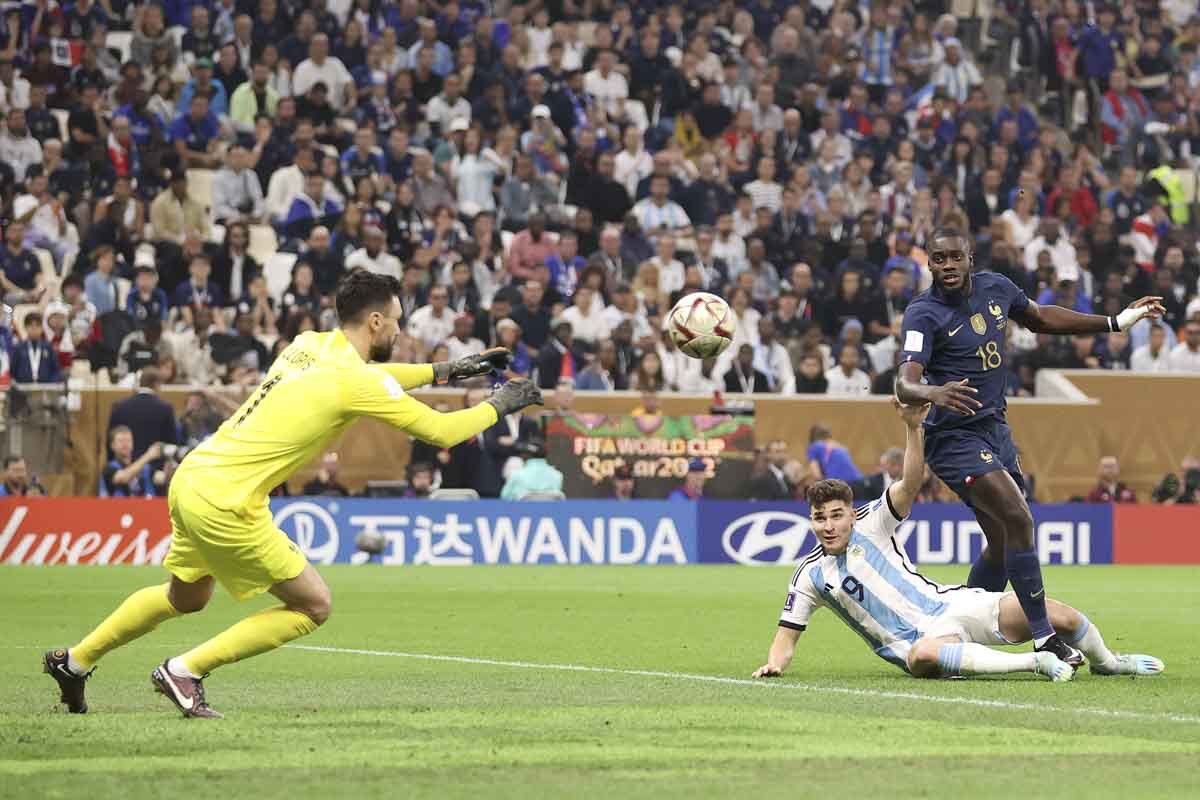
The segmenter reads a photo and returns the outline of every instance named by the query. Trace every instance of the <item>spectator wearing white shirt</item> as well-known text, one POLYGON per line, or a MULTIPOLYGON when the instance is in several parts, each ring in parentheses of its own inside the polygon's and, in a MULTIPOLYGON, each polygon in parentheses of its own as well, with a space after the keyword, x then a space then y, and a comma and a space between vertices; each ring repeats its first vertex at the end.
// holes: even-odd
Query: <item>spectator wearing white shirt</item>
POLYGON ((1170 347, 1167 343, 1166 330, 1165 326, 1157 322, 1150 322, 1149 342, 1135 349, 1130 358, 1130 370, 1142 372, 1167 372, 1171 370, 1170 363, 1170 347))
POLYGON ((574 339, 592 346, 601 340, 609 338, 611 333, 602 304, 593 302, 595 293, 591 287, 582 285, 577 287, 572 299, 574 303, 562 313, 560 319, 570 323, 574 339))
POLYGON ((15 181, 19 183, 24 182, 28 166, 43 164, 42 146, 31 134, 26 124, 26 115, 22 108, 14 108, 9 111, 5 121, 4 129, 0 134, 0 160, 8 164, 13 169, 15 181))
POLYGON ((651 154, 644 148, 642 132, 630 124, 625 130, 623 137, 623 149, 614 158, 614 178, 624 186, 630 198, 636 197, 638 183, 653 172, 653 160, 651 154))
POLYGON ((335 111, 342 112, 354 107, 354 82, 350 73, 340 59, 329 55, 329 39, 325 33, 317 33, 312 38, 309 48, 309 58, 301 62, 294 71, 292 81, 292 92, 294 96, 301 97, 307 95, 315 83, 323 83, 329 88, 329 102, 335 111))
POLYGON ((402 266, 399 258, 388 252, 386 248, 387 243, 384 231, 376 225, 368 225, 363 227, 364 245, 351 253, 346 259, 345 264, 346 269, 362 268, 374 273, 388 275, 400 280, 402 276, 402 266))
POLYGON ((243 145, 235 145, 228 150, 225 166, 214 174, 212 189, 213 215, 216 223, 224 225, 237 220, 253 224, 262 221, 265 211, 265 200, 257 174, 248 167, 249 154, 243 145))
POLYGON ((584 90, 613 118, 621 118, 624 114, 624 103, 628 96, 628 83, 625 76, 615 70, 616 59, 612 50, 600 50, 595 63, 595 67, 584 76, 584 90))
POLYGON ((769 316, 763 316, 758 320, 759 343, 754 348, 754 367, 767 376, 772 391, 784 395, 795 395, 795 375, 787 349, 775 338, 776 331, 773 319, 769 316))
POLYGON ((448 308, 448 290, 443 286, 434 286, 429 291, 428 304, 414 311, 409 320, 407 327, 409 335, 426 350, 432 349, 453 334, 456 314, 448 308))
POLYGON ((732 213, 724 213, 717 216, 716 227, 716 234, 712 248, 712 255, 716 258, 724 261, 728 270, 731 275, 743 269, 746 261, 746 247, 744 239, 735 231, 734 220, 732 213))
POLYGON ((659 288, 660 296, 665 300, 674 292, 682 288, 685 283, 685 269, 683 263, 676 258, 676 238, 672 235, 665 233, 656 239, 656 255, 649 261, 656 266, 659 278, 659 288))
POLYGON ((781 209, 783 188, 776 180, 776 163, 773 157, 764 157, 759 160, 757 167, 757 179, 744 185, 744 191, 751 196, 754 209, 767 208, 774 214, 781 209))
POLYGON ((680 205, 669 199, 670 182, 668 176, 654 175, 650 183, 650 195, 636 204, 632 212, 637 218, 644 232, 651 237, 663 233, 673 233, 683 236, 690 236, 692 232, 691 220, 680 205))
POLYGON ((775 102, 775 92, 774 85, 768 82, 762 82, 755 91, 755 101, 744 106, 751 112, 755 132, 761 135, 766 130, 780 131, 783 127, 783 111, 775 102))
POLYGON ((825 373, 828 386, 827 394, 835 396, 862 396, 869 395, 871 388, 869 376, 859 368, 859 352, 856 346, 848 344, 843 346, 839 356, 837 365, 825 373))
POLYGON ((474 326, 474 317, 468 313, 460 313, 453 320, 453 334, 442 342, 447 348, 449 361, 455 361, 481 352, 485 349, 485 345, 480 339, 472 337, 471 333, 474 326))
POLYGON ((28 109, 30 105, 31 84, 28 80, 15 74, 12 60, 8 58, 1 58, 0 63, 0 112, 8 113, 12 109, 28 109))
POLYGON ((1183 340, 1171 350, 1169 358, 1170 372, 1200 373, 1200 320, 1193 320, 1186 323, 1183 340))
POLYGON ((296 151, 293 164, 276 170, 269 180, 265 209, 271 219, 281 223, 285 219, 293 201, 304 190, 305 176, 316 170, 316 160, 314 150, 302 147, 296 151))
POLYGON ((454 72, 445 77, 441 93, 433 97, 426 106, 426 117, 428 122, 444 134, 450 130, 451 123, 458 119, 463 119, 469 124, 472 117, 472 108, 469 102, 462 95, 462 87, 461 78, 454 72))
POLYGON ((977 68, 963 53, 961 42, 957 38, 951 37, 943 41, 944 61, 934 70, 931 81, 936 89, 944 89, 949 99, 961 105, 967 101, 971 88, 982 84, 982 76, 977 68))
POLYGON ((1024 261, 1026 270, 1034 274, 1038 268, 1038 256, 1044 250, 1049 250, 1056 275, 1078 275, 1079 267, 1075 248, 1067 237, 1061 235, 1059 223, 1055 218, 1048 217, 1041 220, 1040 233, 1025 246, 1024 261))
POLYGON ((612 304, 605 309, 604 317, 609 330, 613 330, 626 321, 630 325, 631 337, 634 341, 640 341, 649 336, 656 336, 655 332, 649 321, 644 308, 641 304, 637 295, 629 284, 623 282, 616 285, 612 291, 612 304))

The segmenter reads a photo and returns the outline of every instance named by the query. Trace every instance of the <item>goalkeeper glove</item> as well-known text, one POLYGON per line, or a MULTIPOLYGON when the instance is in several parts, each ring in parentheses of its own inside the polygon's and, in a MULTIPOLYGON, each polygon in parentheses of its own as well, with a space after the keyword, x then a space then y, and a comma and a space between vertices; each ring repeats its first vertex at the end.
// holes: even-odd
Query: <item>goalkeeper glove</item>
POLYGON ((443 384, 453 379, 464 379, 489 375, 494 371, 501 371, 507 369, 511 360, 511 354, 506 348, 498 347, 486 350, 481 353, 466 357, 455 361, 433 363, 433 367, 435 383, 443 384))
POLYGON ((496 410, 499 419, 533 405, 543 405, 543 399, 540 389, 533 383, 526 379, 513 379, 497 388, 485 402, 490 403, 496 410))

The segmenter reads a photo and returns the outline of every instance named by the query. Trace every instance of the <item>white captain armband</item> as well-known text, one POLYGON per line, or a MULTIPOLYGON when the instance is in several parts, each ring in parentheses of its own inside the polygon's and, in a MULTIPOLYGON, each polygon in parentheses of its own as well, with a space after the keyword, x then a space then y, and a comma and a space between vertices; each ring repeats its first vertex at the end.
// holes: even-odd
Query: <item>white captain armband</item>
POLYGON ((911 330, 906 333, 903 350, 919 352, 923 350, 923 344, 924 334, 919 331, 911 330))

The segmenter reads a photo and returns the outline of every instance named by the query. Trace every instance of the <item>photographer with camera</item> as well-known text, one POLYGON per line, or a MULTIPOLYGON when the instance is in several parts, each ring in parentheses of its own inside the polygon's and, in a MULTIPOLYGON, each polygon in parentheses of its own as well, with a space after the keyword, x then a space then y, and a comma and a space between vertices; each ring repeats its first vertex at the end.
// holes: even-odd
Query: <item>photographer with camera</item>
POLYGON ((249 224, 257 224, 263 220, 265 212, 265 201, 260 181, 256 173, 248 168, 249 154, 245 147, 236 144, 228 152, 224 166, 213 176, 212 193, 213 211, 215 223, 223 225, 239 221, 249 224))

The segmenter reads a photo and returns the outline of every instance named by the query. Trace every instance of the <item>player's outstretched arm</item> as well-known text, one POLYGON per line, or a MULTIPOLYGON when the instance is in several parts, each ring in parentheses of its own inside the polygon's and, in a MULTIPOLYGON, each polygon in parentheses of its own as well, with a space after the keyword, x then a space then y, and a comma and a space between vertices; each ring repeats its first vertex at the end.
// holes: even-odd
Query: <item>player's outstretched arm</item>
POLYGON ((495 373, 502 373, 508 369, 512 358, 510 351, 503 347, 496 347, 454 361, 440 362, 432 364, 435 381, 440 384, 453 380, 485 376, 495 373))
POLYGON ((347 410, 350 414, 374 417, 440 448, 452 447, 484 431, 505 415, 542 402, 541 394, 536 386, 525 380, 511 381, 501 387, 487 400, 473 407, 452 412, 438 412, 407 394, 387 371, 374 364, 364 369, 352 378, 354 384, 349 387, 350 399, 347 410))
POLYGON ((920 362, 908 361, 900 364, 897 375, 896 395, 902 404, 914 406, 923 406, 931 403, 966 416, 973 415, 982 404, 974 397, 979 391, 969 385, 968 378, 939 385, 922 383, 924 368, 920 362))
POLYGON ((893 403, 906 427, 907 433, 902 475, 900 480, 892 484, 888 489, 888 495, 890 506, 899 517, 907 517, 923 483, 925 463, 924 454, 924 433, 922 424, 931 407, 929 403, 914 405, 904 405, 898 398, 893 398, 893 403))
POLYGON ((751 677, 758 678, 779 677, 792 661, 801 632, 802 631, 782 626, 778 627, 769 652, 767 663, 755 671, 751 677))
POLYGON ((434 364, 383 363, 374 365, 385 371, 395 379, 403 389, 408 390, 432 384, 435 380, 434 364))
POLYGON ((387 363, 377 365, 386 371, 406 390, 420 387, 435 383, 443 384, 455 379, 464 379, 483 376, 506 370, 511 360, 511 353, 504 347, 490 349, 455 361, 439 362, 431 364, 409 364, 387 363))
POLYGON ((1031 301, 1019 313, 1014 307, 1012 318, 1024 327, 1036 333, 1068 334, 1108 333, 1127 330, 1143 318, 1160 319, 1165 313, 1161 297, 1147 296, 1135 301, 1128 307, 1115 316, 1107 316, 1083 313, 1058 306, 1043 306, 1031 301))

